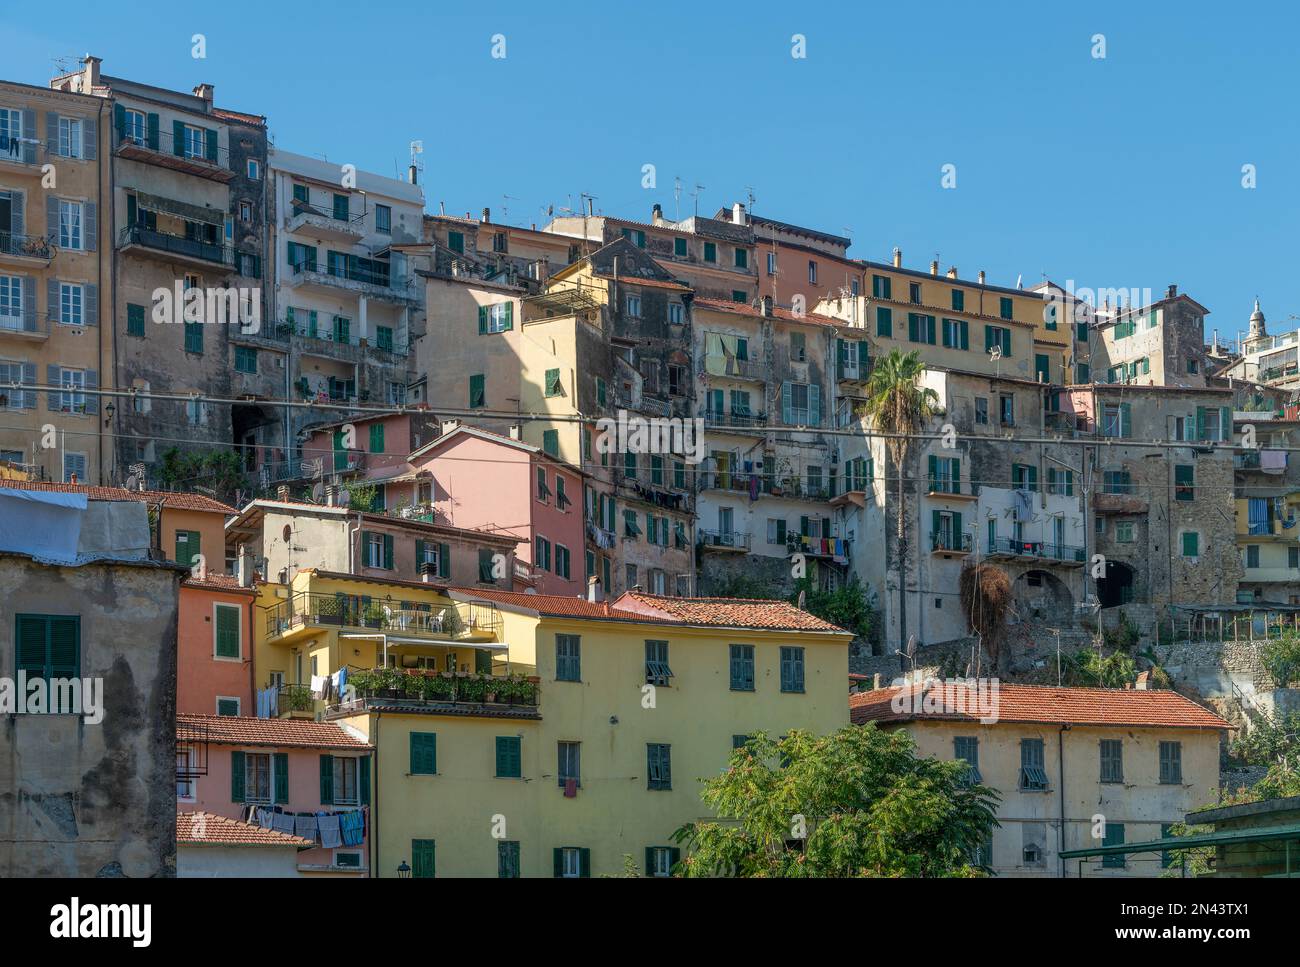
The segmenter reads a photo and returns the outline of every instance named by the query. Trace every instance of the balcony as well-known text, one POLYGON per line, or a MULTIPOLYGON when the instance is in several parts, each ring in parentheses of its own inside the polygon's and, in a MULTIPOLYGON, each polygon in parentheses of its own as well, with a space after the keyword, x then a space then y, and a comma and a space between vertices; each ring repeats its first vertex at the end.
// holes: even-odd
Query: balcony
POLYGON ((969 554, 973 548, 973 541, 970 534, 953 534, 940 531, 932 531, 930 537, 930 547, 932 553, 945 554, 969 554))
POLYGON ((1148 500, 1131 492, 1114 493, 1094 492, 1091 498, 1094 511, 1098 513, 1109 514, 1145 514, 1148 510, 1148 500))
POLYGON ((869 365, 861 365, 855 360, 850 362, 843 361, 837 362, 837 381, 847 383, 865 383, 869 378, 870 369, 869 365))
MULTIPOLYGON (((787 540, 787 553, 799 553, 806 556, 830 560, 836 557, 835 552, 836 538, 789 536, 787 540)), ((847 556, 848 542, 844 541, 845 558, 847 556)))
POLYGON ((501 615, 494 605, 474 602, 455 602, 434 606, 429 610, 396 606, 373 601, 363 609, 355 596, 299 591, 267 612, 265 628, 268 641, 290 637, 301 631, 334 628, 388 633, 435 643, 500 641, 502 629, 501 615))
POLYGON ((1255 471, 1278 474, 1283 473, 1289 466, 1289 452, 1284 450, 1271 450, 1266 448, 1262 451, 1257 449, 1235 454, 1233 460, 1235 469, 1245 471, 1255 471), (1265 453, 1277 455, 1269 457, 1269 466, 1263 466, 1265 453))
POLYGON ((47 152, 43 142, 33 138, 11 137, 7 136, 0 136, 0 167, 13 166, 25 171, 39 173, 39 168, 47 152))
POLYGON ((54 256, 55 250, 48 237, 17 234, 6 231, 0 231, 0 264, 10 264, 39 267, 49 265, 54 256))
POLYGON ((128 226, 119 233, 118 248, 123 253, 151 256, 161 255, 167 260, 209 269, 216 265, 232 271, 235 263, 235 253, 232 247, 169 234, 137 226, 128 226))
POLYGON ((734 431, 748 435, 765 436, 765 429, 767 425, 767 416, 763 413, 755 413, 749 410, 734 409, 729 411, 721 411, 705 408, 700 411, 700 416, 705 420, 706 428, 716 431, 726 428, 727 432, 734 431))
POLYGON ((226 148, 206 149, 203 155, 197 155, 187 149, 184 144, 177 146, 173 138, 167 138, 166 142, 173 150, 164 152, 160 147, 161 141, 156 137, 138 139, 130 136, 120 135, 114 152, 119 157, 170 169, 224 184, 231 182, 236 174, 229 169, 229 154, 226 148))
POLYGON ((1012 538, 994 538, 988 542, 987 553, 989 557, 1005 560, 1029 560, 1037 563, 1062 564, 1069 566, 1082 566, 1084 562, 1084 551, 1082 547, 1045 542, 1019 540, 1012 538))
POLYGON ((705 550, 712 550, 746 552, 750 549, 750 535, 746 533, 740 533, 697 528, 697 543, 705 550))
POLYGON ((348 333, 332 329, 327 325, 314 327, 303 321, 286 320, 275 325, 275 335, 278 340, 287 340, 291 337, 302 340, 301 351, 351 363, 359 363, 366 352, 385 353, 395 356, 407 356, 408 346, 399 333, 393 332, 382 341, 369 340, 365 343, 348 333))
POLYGON ((36 341, 48 339, 50 332, 50 320, 47 316, 25 315, 10 315, 0 314, 0 338, 12 337, 36 341))
POLYGON ((460 674, 418 669, 378 668, 355 672, 349 677, 348 685, 355 696, 352 700, 328 707, 325 711, 326 718, 347 716, 375 706, 410 713, 484 715, 496 718, 539 718, 540 683, 537 678, 518 675, 460 674))
POLYGON ((395 277, 386 261, 381 267, 354 265, 332 261, 323 265, 317 261, 308 261, 290 265, 290 285, 322 290, 335 295, 341 289, 370 298, 402 305, 418 305, 422 288, 411 285, 412 281, 400 275, 395 277))
POLYGON ((348 244, 355 244, 361 241, 366 234, 364 226, 364 214, 359 214, 345 218, 338 218, 333 212, 314 206, 294 198, 291 213, 286 217, 285 228, 290 233, 300 232, 314 238, 338 241, 348 244))

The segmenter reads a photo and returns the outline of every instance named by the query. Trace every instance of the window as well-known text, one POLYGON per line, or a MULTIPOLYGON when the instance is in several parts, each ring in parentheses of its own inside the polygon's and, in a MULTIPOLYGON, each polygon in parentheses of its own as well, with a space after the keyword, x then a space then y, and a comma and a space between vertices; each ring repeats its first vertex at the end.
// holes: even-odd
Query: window
POLYGON ((687 239, 680 237, 674 237, 674 256, 678 258, 686 258, 688 254, 687 239))
POLYGON ((1066 496, 1073 496, 1074 491, 1073 486, 1074 479, 1073 470, 1059 470, 1050 466, 1047 471, 1047 493, 1066 496))
POLYGON ((982 782, 982 776, 979 769, 978 750, 978 737, 956 736, 954 740, 954 757, 958 760, 964 760, 967 765, 967 781, 976 784, 982 782))
POLYGON ((1019 777, 1019 789, 1026 791, 1045 791, 1048 787, 1048 780, 1044 765, 1044 744, 1042 739, 1022 739, 1020 743, 1021 763, 1019 777))
POLYGON ((58 220, 58 243, 60 248, 72 250, 81 250, 83 246, 83 205, 78 202, 59 200, 57 204, 58 220))
POLYGON ((272 803, 272 758, 270 754, 260 753, 232 753, 243 757, 244 763, 244 793, 242 802, 272 803))
POLYGON ((86 397, 83 391, 85 387, 85 371, 76 369, 63 368, 59 370, 60 376, 60 384, 63 388, 60 398, 60 409, 65 412, 78 413, 86 413, 86 397))
POLYGON ((681 302, 673 301, 668 302, 668 320, 671 325, 682 325, 684 320, 684 307, 681 302))
POLYGON ((748 299, 746 292, 743 290, 732 290, 732 301, 738 303, 746 303, 748 299))
POLYGON ((81 284, 59 283, 59 323, 65 325, 80 326, 84 324, 83 308, 84 304, 84 290, 81 284))
POLYGON ((571 578, 571 556, 570 551, 565 545, 555 544, 555 574, 559 577, 566 579, 571 578))
POLYGON ((424 839, 412 839, 412 878, 435 878, 435 841, 424 839))
POLYGON ((802 362, 806 360, 806 338, 804 333, 800 332, 792 332, 790 335, 790 357, 792 361, 798 362, 802 362))
POLYGON ((1038 488, 1037 467, 1021 464, 1012 464, 1012 488, 1016 490, 1026 490, 1037 493, 1038 488))
POLYGON ((626 311, 628 316, 632 318, 640 318, 642 311, 642 304, 640 295, 630 295, 626 297, 626 311))
POLYGON ((392 535, 374 532, 363 532, 363 544, 364 566, 371 568, 393 570, 393 550, 392 535))
POLYGON ((804 693, 804 648, 795 646, 782 646, 780 650, 780 690, 785 693, 804 693))
POLYGON ((1164 784, 1182 784, 1181 758, 1181 742, 1175 741, 1161 741, 1159 745, 1159 783, 1164 784))
POLYGON ((543 430, 543 451, 550 456, 559 457, 559 431, 555 429, 543 430))
POLYGON ((668 654, 669 646, 667 641, 646 640, 645 645, 645 683, 668 687, 673 674, 668 662, 668 654))
POLYGON ((988 399, 983 397, 977 397, 975 400, 975 423, 980 424, 987 425, 989 421, 989 416, 988 399))
POLYGON ((257 159, 248 159, 246 169, 247 179, 255 181, 260 180, 260 165, 257 159))
POLYGON ((1131 436, 1131 404, 1125 403, 1112 404, 1108 403, 1102 405, 1102 414, 1101 429, 1103 437, 1118 438, 1125 438, 1131 436))
POLYGON ((679 862, 680 854, 679 848, 673 847, 646 847, 646 877, 670 877, 674 866, 679 862))
POLYGON ((817 284, 818 278, 818 266, 816 260, 808 260, 808 282, 811 284, 817 284))
POLYGON ((495 584, 497 580, 494 563, 495 555, 491 549, 479 548, 478 553, 478 583, 495 584))
POLYGON ((85 481, 86 477, 87 457, 85 453, 65 452, 63 458, 63 482, 81 481, 85 481))
POLYGON ((877 307, 876 314, 876 325, 878 337, 883 337, 892 338, 892 310, 888 307, 877 307))
POLYGON ((464 254, 464 233, 456 231, 450 231, 448 234, 448 249, 459 254, 464 254))
POLYGON ((1194 465, 1175 465, 1175 499, 1181 501, 1192 501, 1194 497, 1194 465))
MULTIPOLYGON (((1125 829, 1123 824, 1117 823, 1105 823, 1103 846, 1115 846, 1125 844, 1125 829)), ((1125 854, 1119 853, 1102 855, 1102 868, 1117 868, 1121 869, 1125 867, 1125 854)))
POLYGON ((1001 319, 1008 320, 1013 319, 1013 300, 1009 297, 1000 297, 999 306, 999 314, 1001 319))
POLYGON ((581 787, 580 757, 581 743, 569 741, 559 741, 557 745, 558 755, 558 785, 562 787, 571 780, 581 787))
POLYGON ((82 120, 66 117, 58 117, 58 139, 57 152, 60 156, 73 159, 78 159, 82 157, 82 120))
POLYGON ((435 775, 437 771, 437 733, 411 731, 408 738, 409 746, 409 774, 414 775, 435 775))
POLYGON ((1010 358, 1012 354, 1011 330, 1007 328, 989 325, 985 325, 985 352, 990 353, 997 350, 1002 358, 1010 358))
POLYGON ((960 474, 960 458, 941 458, 930 454, 928 462, 929 492, 936 493, 961 494, 960 474))
POLYGON ((708 263, 717 263, 717 255, 716 244, 712 242, 704 242, 703 247, 703 260, 708 263))
POLYGON ((1287 548, 1288 554, 1288 559, 1287 568, 1294 569, 1300 568, 1300 547, 1291 546, 1287 548))
POLYGON ((360 800, 359 787, 359 766, 361 760, 355 757, 335 756, 332 758, 333 778, 333 803, 346 805, 351 804, 359 804, 360 800))
POLYGON ((142 146, 146 146, 148 138, 146 134, 147 128, 146 115, 142 112, 130 109, 126 109, 123 113, 122 122, 122 140, 142 146))
POLYGON ((516 841, 498 841, 498 878, 520 878, 520 843, 516 841))
POLYGON ((183 337, 184 351, 188 353, 202 354, 204 350, 204 336, 202 323, 185 321, 183 325, 183 337))
POLYGON ((545 370, 545 397, 557 397, 563 395, 563 388, 559 368, 545 370))
POLYGON ((1115 540, 1119 543, 1132 543, 1134 540, 1134 523, 1131 521, 1117 521, 1115 525, 1115 540))
POLYGON ((522 778, 521 736, 497 736, 495 740, 495 776, 506 778, 522 778))
POLYGON ((241 623, 242 609, 236 606, 217 604, 213 606, 215 611, 214 630, 214 657, 218 659, 229 659, 238 660, 241 656, 241 623))
POLYGON ((208 155, 207 144, 207 136, 208 132, 204 129, 184 124, 182 128, 182 137, 180 154, 184 157, 189 158, 206 159, 208 155))
POLYGON ((890 277, 878 275, 872 275, 872 292, 873 298, 880 299, 892 299, 892 294, 891 288, 892 282, 890 277))
POLYGON ((585 878, 590 876, 590 850, 585 848, 567 847, 563 847, 554 849, 554 876, 558 878, 585 878))
POLYGON ((968 322, 964 320, 957 320, 945 318, 942 322, 942 344, 947 348, 968 349, 968 322))
POLYGON ((386 234, 391 234, 391 223, 392 209, 389 205, 376 204, 375 209, 375 229, 377 233, 386 234))
POLYGON ((964 290, 954 288, 951 291, 951 308, 955 311, 964 311, 964 290))
POLYGON ((1130 472, 1119 470, 1103 470, 1102 492, 1108 494, 1124 494, 1131 493, 1133 489, 1130 472))
POLYGON ((1014 396, 1007 394, 999 394, 999 417, 1001 425, 1006 426, 1015 426, 1015 415, 1014 396))
POLYGON ((80 615, 51 615, 18 613, 15 618, 15 672, 25 672, 28 677, 49 680, 64 678, 79 678, 81 674, 80 645, 80 615))
POLYGON ((1123 774, 1122 755, 1123 743, 1121 739, 1100 740, 1100 782, 1123 784, 1123 774))
POLYGON ((769 252, 766 256, 766 267, 768 275, 773 276, 777 274, 777 254, 774 252, 769 252))
POLYGON ((737 247, 734 251, 734 264, 736 268, 744 269, 748 267, 748 253, 747 249, 737 247))
POLYGON ((547 538, 540 536, 535 536, 534 543, 534 564, 542 570, 547 571, 551 570, 551 543, 547 538))
POLYGON ((647 790, 671 790, 671 775, 670 744, 650 743, 647 746, 647 790))
POLYGON ((1247 545, 1245 549, 1245 567, 1249 569, 1258 569, 1260 557, 1258 545, 1247 545))
MULTIPOLYGON (((730 689, 734 691, 755 691, 754 673, 754 645, 732 644, 729 646, 730 658, 730 689)), ((784 533, 779 543, 784 544, 784 533)), ((769 526, 769 540, 771 535, 771 530, 769 526)), ((784 520, 778 523, 784 524, 784 520)), ((769 521, 769 525, 774 522, 769 521)))
POLYGON ((485 389, 485 375, 481 374, 475 374, 470 376, 469 385, 469 408, 481 408, 486 406, 485 389))
POLYGON ((556 634, 556 681, 564 681, 577 682, 581 681, 581 666, 580 637, 576 635, 556 634))
POLYGON ((251 347, 241 346, 235 346, 235 371, 250 374, 257 374, 257 350, 251 347))
POLYGON ((1185 558, 1197 558, 1199 555, 1199 536, 1198 532, 1185 532, 1182 536, 1182 556, 1185 558))
POLYGON ((931 345, 936 343, 936 318, 932 315, 917 313, 908 313, 908 329, 909 341, 931 345))

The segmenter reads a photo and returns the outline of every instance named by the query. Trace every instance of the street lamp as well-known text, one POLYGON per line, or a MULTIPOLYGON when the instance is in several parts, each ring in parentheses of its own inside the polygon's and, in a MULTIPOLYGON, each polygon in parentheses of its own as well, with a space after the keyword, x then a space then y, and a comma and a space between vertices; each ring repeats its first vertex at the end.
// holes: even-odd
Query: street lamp
POLYGON ((411 878, 412 874, 411 868, 404 859, 403 859, 397 869, 397 877, 404 879, 411 878))

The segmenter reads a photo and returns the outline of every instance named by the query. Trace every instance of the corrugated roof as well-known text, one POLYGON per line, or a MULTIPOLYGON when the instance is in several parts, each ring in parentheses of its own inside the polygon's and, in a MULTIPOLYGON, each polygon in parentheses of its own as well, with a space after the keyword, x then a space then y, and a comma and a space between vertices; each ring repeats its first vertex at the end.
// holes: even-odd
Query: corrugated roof
MULTIPOLYGON (((997 683, 996 722, 1117 726, 1142 726, 1171 728, 1226 729, 1231 727, 1223 718, 1178 693, 1168 690, 1102 689, 997 683)), ((924 711, 924 695, 930 694, 939 709, 944 707, 934 682, 928 693, 923 685, 898 686, 853 694, 848 697, 852 723, 928 720, 979 721, 974 691, 963 685, 946 685, 955 691, 944 693, 952 700, 951 711, 924 711), (894 708, 895 696, 900 696, 900 711, 894 708)))

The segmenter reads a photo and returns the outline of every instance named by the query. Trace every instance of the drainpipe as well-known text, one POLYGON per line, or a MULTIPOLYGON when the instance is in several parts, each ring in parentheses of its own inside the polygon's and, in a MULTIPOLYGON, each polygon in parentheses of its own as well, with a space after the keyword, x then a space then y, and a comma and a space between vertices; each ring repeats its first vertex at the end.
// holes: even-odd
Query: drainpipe
MULTIPOLYGON (((1064 733, 1070 729, 1070 725, 1064 723, 1058 731, 1058 753, 1060 825, 1059 834, 1059 847, 1058 854, 1065 852, 1066 824, 1065 793, 1065 779, 1063 745, 1064 733)), ((1066 864, 1064 858, 1059 858, 1061 879, 1066 877, 1066 864)))
POLYGON ((349 529, 345 522, 345 529, 348 535, 348 574, 356 574, 356 558, 355 549, 356 537, 363 525, 363 519, 359 511, 356 518, 356 526, 349 529))
MULTIPOLYGON (((115 361, 110 383, 106 384, 104 370, 104 329, 102 301, 100 300, 99 318, 98 322, 99 330, 97 362, 99 385, 102 390, 106 385, 117 389, 117 375, 115 361)), ((96 209, 100 220, 97 230, 101 235, 104 216, 103 195, 103 165, 112 165, 112 139, 116 132, 110 129, 108 158, 102 158, 97 173, 96 185, 97 201, 96 209)), ((109 295, 112 300, 108 312, 110 339, 115 348, 116 342, 116 274, 113 273, 109 295)), ((99 481, 105 484, 105 424, 97 419, 99 440, 99 481)), ((100 138, 105 129, 103 115, 104 99, 100 98, 97 108, 96 140, 100 138)), ((115 227, 113 207, 110 198, 109 225, 109 250, 115 254, 115 227)), ((97 287, 103 282, 103 253, 97 260, 97 287)), ((111 446, 115 438, 115 425, 107 435, 111 446)), ((102 157, 101 146, 98 142, 95 146, 97 159, 102 157)), ((107 464, 111 469, 117 461, 111 458, 107 464)), ((96 238, 97 249, 101 249, 100 240, 96 238)), ((105 407, 101 405, 96 413, 102 413, 105 407)), ((118 483, 114 475, 113 483, 118 483)))

